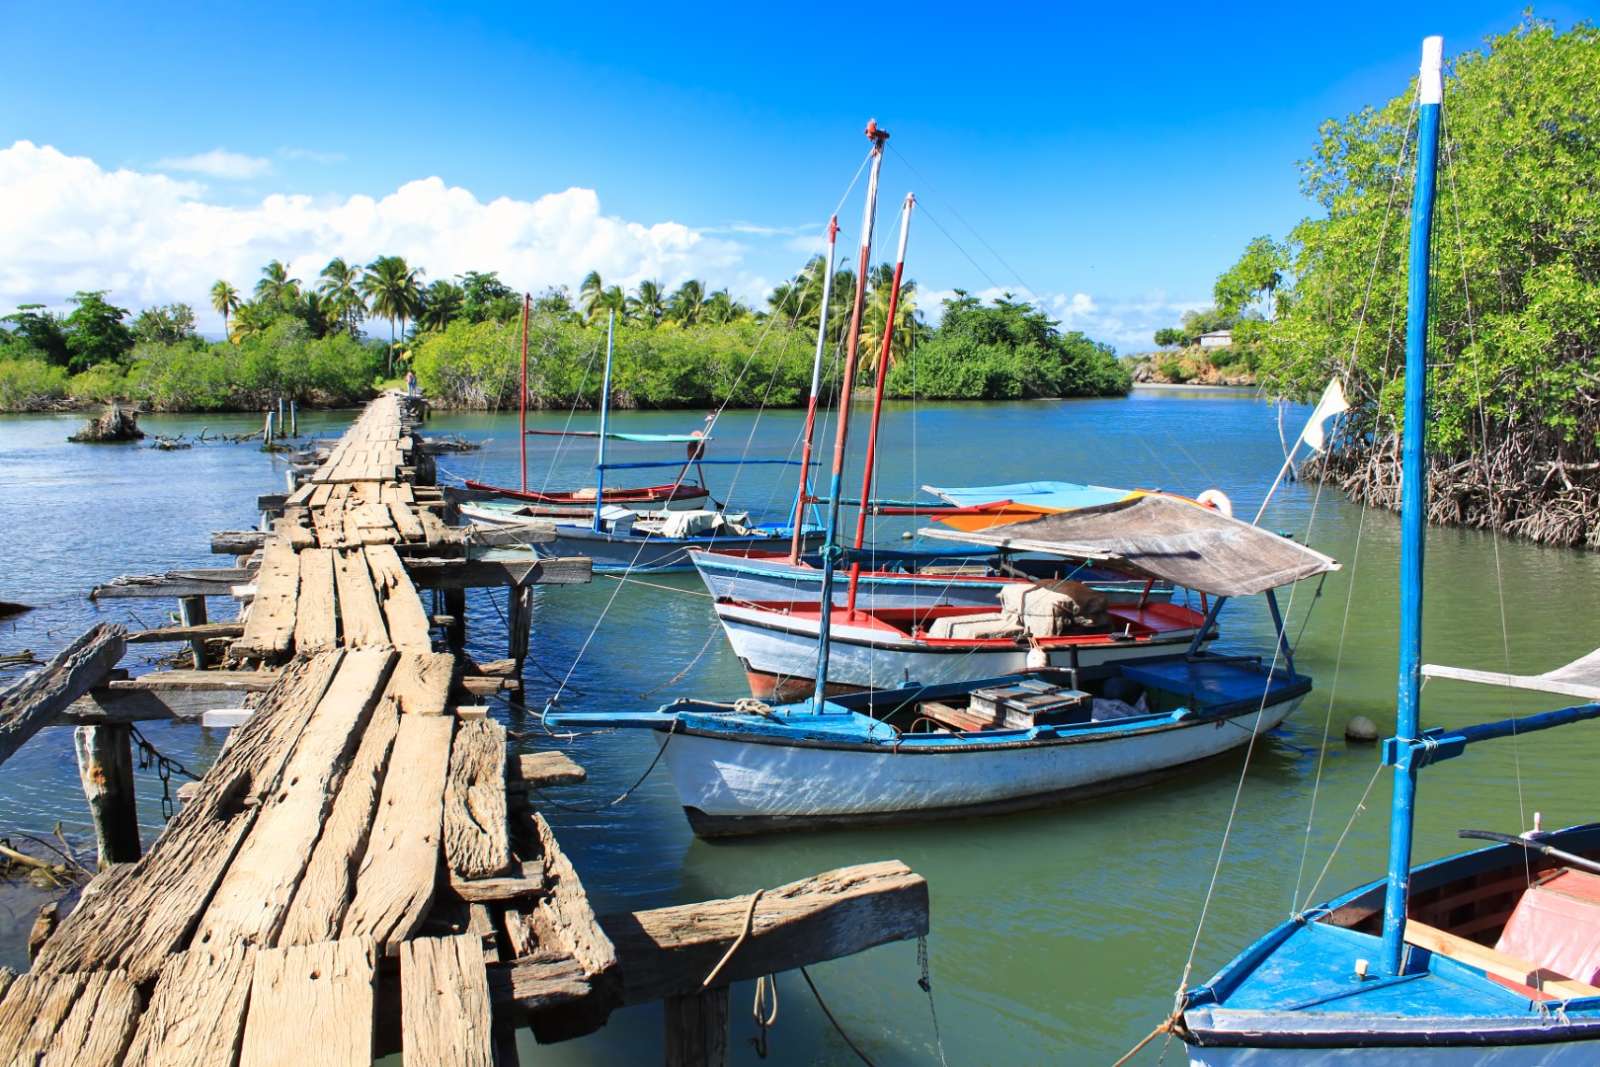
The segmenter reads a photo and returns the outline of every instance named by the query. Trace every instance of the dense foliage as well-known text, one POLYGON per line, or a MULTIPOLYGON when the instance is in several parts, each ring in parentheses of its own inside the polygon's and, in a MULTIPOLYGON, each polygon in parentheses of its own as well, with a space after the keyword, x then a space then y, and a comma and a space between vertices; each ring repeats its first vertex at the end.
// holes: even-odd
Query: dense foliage
MULTIPOLYGON (((1497 528, 1555 542, 1600 545, 1600 214, 1600 34, 1585 22, 1564 33, 1530 18, 1480 51, 1458 55, 1446 86, 1433 259, 1429 443, 1434 455, 1435 519, 1497 528)), ((1274 291, 1276 318, 1262 331, 1262 383, 1279 395, 1309 398, 1337 373, 1356 408, 1343 422, 1342 445, 1327 468, 1358 496, 1389 505, 1397 494, 1394 441, 1400 430, 1406 289, 1406 215, 1414 172, 1413 92, 1325 125, 1302 174, 1304 190, 1327 214, 1300 222, 1277 253, 1291 275, 1274 291)))

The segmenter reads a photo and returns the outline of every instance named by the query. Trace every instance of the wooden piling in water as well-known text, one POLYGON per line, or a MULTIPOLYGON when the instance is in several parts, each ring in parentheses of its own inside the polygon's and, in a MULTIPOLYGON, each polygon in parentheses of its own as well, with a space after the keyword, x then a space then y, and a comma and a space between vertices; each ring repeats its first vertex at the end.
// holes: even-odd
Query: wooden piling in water
POLYGON ((80 726, 73 731, 80 780, 89 806, 101 870, 115 864, 136 862, 141 856, 141 844, 137 816, 130 724, 109 723, 104 725, 80 726))

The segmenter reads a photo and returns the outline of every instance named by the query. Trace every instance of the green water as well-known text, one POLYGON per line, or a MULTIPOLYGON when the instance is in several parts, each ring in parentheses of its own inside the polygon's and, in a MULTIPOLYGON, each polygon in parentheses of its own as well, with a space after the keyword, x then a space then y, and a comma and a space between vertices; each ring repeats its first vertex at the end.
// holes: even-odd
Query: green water
MULTIPOLYGON (((1149 1030, 1168 1008, 1190 952, 1243 765, 1238 753, 1183 771, 1157 786, 1042 812, 927 826, 779 836, 712 845, 692 839, 665 776, 653 777, 608 814, 549 813, 600 911, 735 895, 847 864, 897 857, 930 881, 932 987, 949 1063, 1108 1063, 1149 1030)), ((1289 618, 1299 666, 1318 686, 1294 718, 1254 752, 1194 961, 1199 981, 1306 898, 1369 783, 1367 804, 1315 893, 1324 899, 1381 871, 1388 790, 1373 747, 1346 747, 1341 726, 1356 713, 1393 725, 1398 527, 1393 515, 1361 512, 1330 490, 1292 484, 1280 489, 1264 520, 1341 559, 1344 570, 1295 591, 1289 618), (1307 841, 1306 826, 1314 790, 1318 811, 1307 841)), ((206 446, 183 452, 66 445, 73 418, 0 418, 0 598, 41 604, 39 611, 0 628, 0 650, 53 650, 98 617, 154 624, 169 604, 115 600, 98 609, 81 597, 91 583, 122 573, 219 562, 205 551, 209 530, 251 525, 253 496, 282 487, 282 462, 246 446, 206 446)), ((894 407, 886 416, 880 496, 908 496, 922 483, 961 485, 1046 477, 1193 492, 1218 485, 1249 518, 1282 460, 1276 409, 1247 395, 1162 389, 1120 400, 894 407)), ((681 695, 737 697, 744 682, 691 575, 623 589, 606 577, 587 587, 539 589, 527 686, 535 710, 564 680, 567 709, 648 708, 681 695)), ((1544 670, 1600 645, 1600 560, 1456 531, 1432 531, 1427 558, 1426 659, 1503 669, 1544 670)), ((1547 826, 1587 820, 1600 733, 1581 727, 1488 745, 1424 776, 1418 824, 1419 859, 1457 851, 1456 828, 1521 829, 1541 810, 1547 826)), ((896 944, 811 969, 845 1031, 879 1064, 936 1063, 933 1025, 911 944, 896 944)), ((53 729, 0 769, 0 834, 86 829, 69 736, 53 729)), ((640 776, 655 746, 628 732, 551 742, 528 717, 529 747, 563 745, 589 769, 589 784, 561 795, 576 805, 613 798, 640 776)), ((779 1065, 852 1061, 798 975, 783 975, 770 1061, 779 1065)), ((441 475, 511 482, 518 476, 515 416, 438 415, 431 427, 488 442, 482 451, 441 457, 441 475)), ((539 1051, 542 1063, 650 1062, 658 1055, 659 1012, 644 1007, 620 1012, 600 1035, 539 1051)), ((1541 699, 1435 681, 1424 692, 1425 725, 1459 724, 1551 706, 1541 699)), ((792 454, 799 412, 729 413, 719 425, 712 455, 781 458, 792 454)), ((739 508, 781 512, 794 490, 784 467, 710 468, 713 491, 739 508)), ((570 487, 588 478, 593 442, 560 449, 552 438, 530 438, 529 484, 570 487)), ((36 894, 0 889, 0 963, 19 964, 36 894)), ((473 594, 469 643, 481 658, 504 655, 504 625, 488 594, 473 594)), ((149 727, 156 745, 200 768, 222 739, 190 727, 149 727)), ((1228 646, 1264 648, 1270 625, 1260 603, 1237 602, 1223 616, 1228 646)), ((621 413, 616 428, 641 432, 696 427, 699 413, 621 413)), ((167 433, 249 428, 258 419, 146 418, 147 428, 167 433)), ((733 997, 735 1062, 753 1062, 748 985, 733 997)), ((142 820, 151 834, 160 827, 159 782, 141 777, 142 820)), ((647 458, 643 446, 616 445, 612 459, 647 458)), ((905 524, 884 521, 877 536, 897 543, 905 524)), ((1291 438, 1304 411, 1286 415, 1291 438)))

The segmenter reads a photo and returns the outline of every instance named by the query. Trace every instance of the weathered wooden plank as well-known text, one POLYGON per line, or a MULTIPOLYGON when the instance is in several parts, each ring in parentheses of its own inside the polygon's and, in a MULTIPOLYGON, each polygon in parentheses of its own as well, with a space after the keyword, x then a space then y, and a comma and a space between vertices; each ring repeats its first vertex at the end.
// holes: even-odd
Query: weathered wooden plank
POLYGON ((246 1006, 254 968, 255 948, 237 944, 199 947, 171 956, 162 968, 125 1059, 123 1067, 232 1067, 242 1038, 246 1006))
POLYGON ((580 584, 590 582, 592 561, 586 557, 574 558, 504 560, 413 558, 406 559, 406 567, 416 585, 425 588, 459 589, 534 584, 580 584))
POLYGON ((64 974, 43 974, 35 970, 16 978, 0 1005, 0 1055, 5 1055, 7 1064, 35 1065, 82 993, 88 976, 80 973, 64 974))
POLYGON ((252 553, 264 545, 268 535, 264 530, 226 530, 212 532, 210 539, 211 552, 217 554, 229 554, 236 555, 252 553))
POLYGON ((500 875, 471 880, 452 878, 451 885, 454 892, 465 901, 476 904, 502 903, 536 896, 544 891, 547 885, 542 865, 536 862, 526 864, 513 860, 509 867, 500 875))
POLYGON ((358 744, 366 718, 378 700, 396 656, 386 648, 349 651, 299 737, 282 775, 282 784, 261 803, 254 825, 230 864, 195 932, 198 943, 272 945, 333 801, 340 778, 358 744))
POLYGON ((547 948, 559 947, 579 962, 591 976, 612 974, 616 970, 618 958, 614 946, 596 918, 575 868, 560 847, 550 827, 541 814, 533 813, 531 820, 543 854, 548 891, 531 917, 539 933, 539 943, 547 948))
POLYGON ((423 1067, 493 1067, 489 993, 481 939, 472 932, 450 937, 413 939, 401 945, 402 1027, 405 1064, 423 1067))
POLYGON ((466 676, 460 679, 461 688, 474 697, 479 698, 522 688, 520 679, 491 676, 466 676))
POLYGON ((386 693, 372 711, 351 764, 339 786, 338 793, 287 912, 276 945, 306 944, 335 938, 352 894, 358 864, 369 838, 383 780, 400 720, 399 702, 394 693, 397 675, 391 675, 386 693))
MULTIPOLYGON (((928 891, 926 881, 897 860, 841 868, 763 892, 750 922, 751 934, 719 973, 718 984, 742 981, 860 952, 880 944, 923 936, 928 932, 928 891)), ((624 1000, 632 1004, 698 992, 701 983, 744 929, 751 899, 747 896, 604 917, 602 923, 620 958, 624 1000)))
POLYGON ((255 716, 238 729, 206 775, 202 791, 179 811, 146 855, 117 879, 116 892, 88 893, 45 945, 34 970, 55 971, 124 968, 136 983, 157 976, 167 955, 182 948, 217 884, 254 821, 259 799, 277 790, 283 769, 301 732, 335 672, 343 654, 336 652, 295 661, 255 716))
POLYGON ((343 643, 345 647, 380 646, 389 644, 388 634, 363 552, 358 549, 338 551, 334 557, 334 566, 343 643))
POLYGON ((127 643, 161 643, 238 637, 244 633, 245 623, 238 621, 200 623, 195 625, 177 625, 130 632, 126 637, 127 643))
POLYGON ((368 566, 387 623, 390 640, 398 649, 409 652, 432 652, 429 619, 418 595, 393 547, 386 545, 369 545, 365 551, 368 566))
POLYGON ((97 971, 88 977, 81 992, 38 1062, 41 1067, 115 1067, 121 1062, 135 1031, 141 1007, 141 997, 125 973, 118 971, 97 971))
POLYGON ((153 691, 265 692, 272 689, 281 677, 278 669, 226 671, 180 669, 148 673, 134 678, 112 680, 107 686, 112 692, 153 691))
POLYGON ((249 694, 243 690, 113 690, 103 686, 94 688, 67 707, 57 719, 67 724, 92 725, 173 719, 186 720, 199 720, 207 711, 241 707, 249 694))
POLYGON ((301 653, 322 651, 337 647, 338 622, 333 559, 331 550, 309 548, 299 552, 300 590, 296 606, 294 641, 296 649, 301 653))
POLYGON ((444 789, 454 719, 440 715, 402 715, 380 796, 378 812, 357 872, 354 894, 341 925, 341 936, 368 935, 385 948, 413 934, 434 898, 440 861, 440 835, 444 789))
POLYGON ((314 532, 297 520, 286 516, 273 521, 273 532, 285 541, 297 552, 315 546, 316 540, 314 532))
POLYGON ((370 1067, 373 1057, 375 993, 375 961, 372 944, 367 938, 350 938, 334 942, 257 951, 238 1067, 299 1067, 305 1063, 324 1067, 370 1067))
POLYGON ((729 990, 725 985, 694 994, 670 997, 664 1002, 664 1060, 667 1067, 722 1067, 727 1061, 729 1025, 729 990))
POLYGON ((506 796, 505 728, 490 719, 461 722, 452 743, 444 801, 443 836, 445 854, 452 881, 489 878, 507 871, 511 862, 506 796))
POLYGON ((254 572, 249 568, 235 567, 231 568, 195 568, 171 571, 157 575, 123 576, 105 584, 95 586, 90 593, 90 599, 123 598, 165 598, 189 596, 230 596, 234 586, 249 581, 254 572))
POLYGON ((390 688, 402 713, 408 715, 445 715, 456 668, 455 657, 447 653, 430 653, 404 654, 396 668, 390 688))
POLYGON ((126 644, 124 628, 113 624, 98 624, 77 638, 42 667, 27 674, 0 692, 0 764, 7 759, 42 727, 54 721, 59 714, 105 679, 124 653, 126 644))
POLYGON ((0 966, 0 1002, 4 1001, 7 991, 16 980, 17 974, 9 968, 0 966))
POLYGON ((525 792, 530 789, 541 789, 554 786, 580 784, 586 780, 586 770, 561 752, 553 751, 519 754, 512 764, 514 771, 508 777, 508 789, 512 792, 525 792))
POLYGON ((420 520, 407 504, 396 499, 387 503, 395 528, 406 541, 422 541, 425 537, 425 530, 420 520))
POLYGON ((299 565, 294 550, 286 541, 274 539, 266 545, 256 580, 257 591, 250 608, 244 634, 233 646, 235 656, 250 656, 275 660, 287 654, 294 636, 296 621, 296 604, 299 585, 299 565))

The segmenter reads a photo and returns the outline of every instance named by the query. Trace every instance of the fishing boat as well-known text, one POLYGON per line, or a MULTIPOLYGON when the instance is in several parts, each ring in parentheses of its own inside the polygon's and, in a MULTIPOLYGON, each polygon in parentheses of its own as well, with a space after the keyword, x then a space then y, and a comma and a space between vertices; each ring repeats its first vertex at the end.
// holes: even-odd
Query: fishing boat
MULTIPOLYGON (((835 641, 830 612, 819 610, 810 698, 775 706, 749 699, 725 702, 681 700, 650 713, 571 713, 546 709, 546 722, 567 726, 632 727, 656 730, 666 765, 695 833, 705 836, 943 817, 1012 810, 1132 785, 1182 765, 1227 751, 1283 721, 1310 689, 1310 679, 1296 673, 1281 621, 1273 659, 1220 656, 1198 649, 1205 629, 1195 629, 1188 652, 1142 662, 1100 662, 943 684, 920 678, 902 685, 827 698, 835 641)), ((1320 553, 1188 502, 1143 497, 1114 506, 1143 508, 1133 519, 1148 526, 1135 554, 1113 536, 1095 537, 1100 508, 1039 517, 1017 526, 1031 549, 1111 566, 1141 580, 1174 580, 1213 596, 1211 616, 1233 595, 1270 590, 1338 566, 1320 553), (1150 511, 1169 507, 1194 514, 1176 539, 1160 537, 1161 518, 1150 511)), ((855 303, 844 364, 842 396, 852 395, 857 359, 859 323, 885 132, 868 126, 873 141, 855 303)), ((830 604, 840 553, 835 551, 849 418, 842 412, 837 424, 818 604, 830 604)), ((1014 533, 989 530, 974 535, 949 530, 951 537, 981 537, 1002 551, 1014 533)))
POLYGON ((519 486, 515 488, 469 479, 463 480, 467 493, 458 493, 456 501, 468 519, 498 525, 513 524, 534 518, 592 519, 598 507, 615 506, 636 510, 679 509, 701 507, 711 496, 703 483, 685 481, 690 465, 703 456, 707 437, 700 431, 685 435, 610 433, 611 440, 656 443, 686 443, 690 450, 677 479, 670 483, 633 487, 611 487, 598 491, 590 486, 569 490, 530 490, 527 477, 527 437, 532 436, 555 436, 565 438, 598 438, 600 431, 530 429, 527 425, 528 389, 528 332, 531 297, 525 294, 521 328, 521 365, 519 399, 519 486))
POLYGON ((1518 834, 1463 829, 1460 836, 1495 841, 1491 846, 1412 866, 1413 820, 1421 769, 1466 754, 1478 744, 1600 717, 1600 651, 1545 674, 1524 675, 1421 664, 1424 524, 1427 512, 1425 441, 1430 240, 1442 97, 1442 40, 1432 36, 1424 42, 1418 87, 1416 180, 1412 205, 1403 438, 1400 655, 1395 734, 1384 744, 1383 759, 1394 775, 1386 875, 1298 913, 1247 948, 1202 986, 1182 990, 1170 1026, 1187 1044, 1192 1065, 1406 1062, 1421 1064, 1594 1064, 1600 1058, 1600 823, 1543 833, 1538 827, 1518 834), (1439 677, 1554 693, 1589 701, 1545 713, 1462 727, 1421 729, 1420 700, 1423 677, 1439 677))

